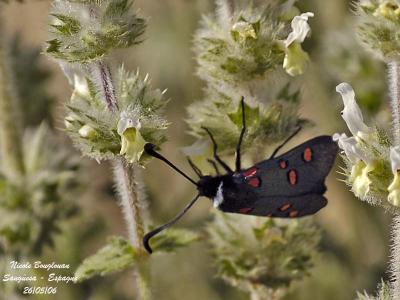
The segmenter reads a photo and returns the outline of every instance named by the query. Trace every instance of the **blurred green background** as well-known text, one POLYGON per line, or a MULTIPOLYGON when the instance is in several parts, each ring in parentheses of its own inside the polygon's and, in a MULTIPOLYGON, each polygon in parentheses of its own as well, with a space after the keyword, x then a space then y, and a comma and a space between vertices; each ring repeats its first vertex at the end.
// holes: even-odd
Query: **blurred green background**
MULTIPOLYGON (((316 126, 303 132, 291 145, 318 134, 331 134, 345 130, 340 114, 342 102, 335 92, 335 86, 345 80, 353 85, 366 115, 382 126, 388 125, 389 115, 386 102, 384 66, 362 50, 357 44, 352 24, 351 1, 339 0, 331 1, 307 0, 297 2, 302 11, 313 11, 316 17, 310 21, 313 36, 305 45, 312 62, 307 71, 300 79, 303 85, 301 115, 315 121, 316 126)), ((314 299, 339 300, 354 299, 357 291, 374 292, 382 277, 387 279, 387 267, 390 240, 389 233, 391 217, 379 208, 375 208, 354 198, 345 185, 337 180, 341 175, 333 171, 327 181, 329 205, 315 217, 323 232, 321 255, 309 277, 293 285, 288 299, 314 299)), ((168 88, 167 94, 171 101, 168 107, 167 118, 172 123, 169 129, 169 141, 163 146, 163 153, 185 170, 190 171, 179 148, 194 142, 186 133, 185 106, 201 98, 203 83, 194 75, 196 67, 192 50, 192 38, 202 14, 212 12, 215 4, 210 0, 166 0, 162 1, 136 0, 135 5, 150 20, 145 42, 137 47, 119 52, 114 59, 124 61, 128 69, 140 68, 142 73, 149 73, 154 87, 168 88)), ((84 159, 83 171, 87 186, 77 200, 82 212, 57 236, 55 249, 47 248, 41 260, 48 262, 70 263, 74 268, 87 256, 104 244, 107 235, 125 235, 123 219, 116 202, 109 165, 84 159)), ((181 250, 177 254, 157 257, 152 266, 155 299, 171 300, 180 299, 198 300, 203 299, 247 299, 247 295, 234 289, 215 277, 207 243, 203 241, 181 250)), ((154 160, 145 170, 145 180, 149 208, 156 224, 170 220, 194 194, 192 186, 165 166, 154 160)), ((32 2, 28 1, 24 4, 12 3, 2 6, 2 13, 5 18, 7 38, 11 44, 17 34, 23 49, 41 49, 47 38, 47 26, 50 1, 32 2)), ((58 296, 40 297, 36 299, 89 299, 93 300, 112 299, 134 299, 131 271, 106 278, 96 278, 82 284, 59 284, 58 296)), ((52 73, 45 83, 47 92, 54 101, 50 110, 40 94, 36 106, 33 98, 29 98, 29 103, 24 103, 24 107, 35 108, 46 113, 43 117, 52 119, 59 136, 63 139, 66 148, 72 148, 71 142, 62 131, 64 111, 63 106, 70 97, 71 90, 58 65, 42 54, 39 58, 41 67, 52 73)), ((207 200, 202 200, 178 226, 200 229, 212 218, 209 213, 211 206, 207 200)), ((15 84, 26 84, 34 87, 42 76, 33 73, 30 78, 17 76, 15 84)), ((24 56, 19 63, 29 65, 32 60, 24 56)))

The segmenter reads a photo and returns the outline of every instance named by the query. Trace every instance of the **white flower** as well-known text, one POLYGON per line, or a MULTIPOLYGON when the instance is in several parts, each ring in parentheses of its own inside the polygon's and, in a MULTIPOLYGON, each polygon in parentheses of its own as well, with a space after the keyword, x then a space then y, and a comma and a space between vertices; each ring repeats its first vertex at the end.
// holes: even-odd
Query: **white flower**
POLYGON ((357 143, 357 139, 354 137, 349 137, 344 133, 340 134, 336 133, 333 136, 333 140, 337 142, 338 142, 339 149, 340 148, 344 151, 346 156, 350 161, 352 164, 356 163, 360 160, 361 160, 368 164, 372 163, 373 160, 369 157, 368 153, 366 152, 362 149, 360 147, 357 143))
POLYGON ((356 137, 349 137, 345 134, 340 134, 336 133, 333 137, 334 141, 338 142, 338 146, 343 150, 346 156, 352 164, 350 173, 348 178, 348 182, 352 185, 352 190, 354 194, 358 197, 362 199, 366 197, 370 190, 371 180, 369 177, 369 173, 373 172, 376 168, 376 164, 370 156, 367 151, 362 148, 358 143, 356 137))
POLYGON ((125 156, 128 161, 132 163, 139 163, 141 159, 144 152, 144 146, 146 142, 140 132, 141 126, 140 121, 136 118, 131 118, 125 115, 121 115, 118 125, 117 131, 121 138, 121 145, 120 154, 125 156))
POLYGON ((140 121, 136 118, 131 118, 125 115, 126 114, 121 114, 120 119, 118 122, 117 129, 118 134, 121 135, 128 129, 131 128, 135 128, 139 130, 141 129, 141 125, 140 121))
POLYGON ((294 76, 301 75, 304 71, 309 59, 308 54, 302 49, 301 44, 310 32, 310 27, 308 23, 308 18, 314 16, 314 13, 308 12, 294 17, 291 23, 292 31, 288 36, 284 43, 285 47, 285 55, 283 63, 283 67, 289 75, 294 76))
POLYGON ((355 94, 353 88, 347 83, 341 83, 336 87, 336 91, 341 94, 344 104, 344 108, 341 113, 343 118, 347 125, 351 133, 356 137, 364 133, 368 133, 372 130, 364 123, 362 114, 360 109, 355 99, 355 94))
POLYGON ((87 139, 93 139, 97 137, 97 131, 91 126, 86 124, 80 128, 78 132, 81 137, 87 139))
POLYGON ((284 60, 283 65, 283 67, 289 75, 294 76, 302 75, 308 63, 309 59, 308 53, 304 51, 299 43, 294 43, 287 48, 286 47, 284 60))
POLYGON ((366 197, 366 196, 370 190, 371 180, 369 177, 369 173, 375 170, 375 164, 366 164, 362 161, 359 161, 359 162, 354 165, 353 165, 350 176, 349 180, 352 184, 352 190, 354 194, 358 197, 362 199, 366 197))
POLYGON ((291 23, 292 31, 288 36, 285 42, 285 46, 288 48, 293 42, 302 43, 309 33, 310 31, 310 27, 308 23, 308 18, 313 17, 314 17, 314 13, 310 12, 306 12, 308 13, 304 13, 299 16, 295 16, 292 21, 291 23))
POLYGON ((339 148, 343 150, 348 159, 353 163, 359 162, 360 158, 360 157, 357 153, 356 146, 357 142, 355 138, 353 137, 349 137, 344 133, 340 134, 336 132, 333 136, 333 141, 338 142, 338 144, 339 148))

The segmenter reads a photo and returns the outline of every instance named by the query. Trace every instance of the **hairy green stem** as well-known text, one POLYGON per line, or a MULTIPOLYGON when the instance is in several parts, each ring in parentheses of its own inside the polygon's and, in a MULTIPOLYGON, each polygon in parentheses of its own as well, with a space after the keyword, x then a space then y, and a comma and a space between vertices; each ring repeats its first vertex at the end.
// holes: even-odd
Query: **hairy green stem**
MULTIPOLYGON (((143 203, 142 194, 140 190, 140 170, 122 159, 115 162, 114 169, 114 178, 120 198, 120 203, 127 227, 130 242, 142 258, 140 263, 135 272, 136 282, 139 294, 141 300, 151 300, 150 282, 148 256, 143 249, 142 242, 144 234, 144 227, 142 203, 143 203)), ((111 74, 108 65, 101 61, 98 65, 101 86, 104 98, 110 111, 115 111, 117 108, 117 103, 112 81, 111 74)))
POLYGON ((114 176, 120 198, 120 203, 127 226, 130 242, 135 248, 142 249, 142 241, 144 234, 144 224, 142 216, 142 208, 141 206, 138 177, 140 176, 140 170, 139 170, 120 159, 115 163, 114 176))
POLYGON ((127 227, 130 242, 142 257, 139 264, 136 269, 135 273, 137 286, 140 294, 140 299, 145 300, 151 299, 150 279, 148 263, 148 256, 143 249, 142 242, 144 235, 144 227, 142 201, 140 182, 141 173, 138 168, 128 164, 121 159, 114 164, 114 176, 117 188, 120 198, 120 203, 127 227))
POLYGON ((101 81, 102 91, 101 91, 106 102, 108 109, 113 112, 117 110, 117 108, 118 108, 113 86, 111 76, 110 70, 108 65, 101 61, 101 62, 98 63, 98 67, 99 75, 101 81))
POLYGON ((398 60, 393 60, 388 63, 388 67, 389 91, 391 103, 392 117, 393 118, 392 123, 392 131, 395 141, 395 145, 400 145, 400 64, 398 60))
POLYGON ((391 258, 390 265, 391 275, 392 279, 391 290, 393 300, 400 300, 400 216, 396 215, 393 219, 392 236, 391 258))
POLYGON ((24 166, 22 148, 22 142, 21 127, 18 121, 17 102, 16 104, 17 98, 14 93, 12 87, 12 83, 10 77, 11 72, 9 68, 6 48, 3 35, 2 21, 0 18, 0 142, 3 171, 10 179, 17 180, 24 174, 24 166))
MULTIPOLYGON (((394 146, 400 146, 400 63, 396 59, 388 63, 389 83, 389 91, 391 103, 392 117, 393 117, 392 124, 392 132, 394 139, 394 146)), ((390 267, 392 280, 391 291, 393 300, 400 300, 400 215, 395 215, 393 219, 392 232, 392 239, 391 256, 390 267)))

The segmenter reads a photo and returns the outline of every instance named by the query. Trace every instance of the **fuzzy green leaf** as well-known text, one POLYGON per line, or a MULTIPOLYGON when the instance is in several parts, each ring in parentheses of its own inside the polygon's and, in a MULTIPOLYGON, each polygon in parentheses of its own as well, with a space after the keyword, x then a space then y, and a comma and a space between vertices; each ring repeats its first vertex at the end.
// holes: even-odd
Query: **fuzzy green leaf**
POLYGON ((309 220, 288 222, 283 220, 267 219, 262 222, 260 218, 246 216, 242 217, 234 217, 220 213, 215 213, 215 220, 208 227, 212 249, 218 271, 217 275, 231 285, 244 291, 272 297, 276 291, 283 291, 287 289, 291 282, 301 279, 308 275, 313 265, 313 259, 316 255, 316 249, 320 236, 318 229, 309 220))
MULTIPOLYGON (((243 113, 241 105, 238 105, 237 111, 228 115, 228 116, 232 122, 238 126, 238 128, 242 128, 242 117, 243 113)), ((253 108, 252 108, 245 103, 246 121, 250 121, 251 122, 259 118, 260 111, 259 113, 259 107, 253 108)))
POLYGON ((388 60, 399 57, 400 53, 400 43, 398 38, 400 34, 399 26, 400 24, 400 4, 396 1, 379 0, 375 1, 358 1, 355 3, 359 19, 357 31, 361 41, 366 48, 373 51, 383 60, 388 60))
POLYGON ((46 42, 48 45, 46 51, 48 53, 59 53, 59 50, 62 43, 61 42, 59 39, 53 39, 46 42))
MULTIPOLYGON (((203 102, 196 102, 188 107, 189 118, 187 122, 191 129, 191 133, 196 137, 207 137, 202 127, 205 126, 210 130, 219 144, 219 151, 229 154, 234 151, 242 126, 242 112, 240 102, 220 93, 210 92, 203 102)), ((243 150, 250 148, 255 151, 261 151, 256 147, 262 145, 267 142, 270 144, 284 139, 289 133, 293 132, 300 126, 304 126, 305 121, 300 119, 297 114, 298 102, 295 100, 297 92, 295 92, 291 99, 282 99, 282 96, 268 105, 257 104, 252 106, 245 104, 246 116, 246 124, 247 128, 243 143, 243 150)), ((268 150, 264 146, 263 151, 268 150)))
POLYGON ((198 241, 200 238, 199 234, 189 230, 183 229, 170 229, 159 235, 154 236, 151 241, 151 246, 154 252, 174 252, 181 248, 185 247, 196 241, 198 241))
POLYGON ((207 81, 220 81, 233 86, 239 85, 244 82, 263 78, 268 75, 268 71, 273 71, 284 62, 284 47, 280 46, 282 42, 286 38, 290 20, 282 17, 281 13, 285 14, 283 7, 278 1, 274 2, 270 1, 266 4, 256 4, 256 1, 244 1, 238 4, 230 19, 225 17, 231 12, 225 12, 224 0, 217 3, 218 9, 215 17, 204 17, 202 26, 195 36, 195 49, 199 66, 198 74, 207 81))
POLYGON ((3 217, 0 221, 0 247, 10 253, 19 253, 19 255, 40 255, 44 246, 53 244, 54 237, 59 231, 60 222, 69 218, 76 212, 76 208, 71 198, 75 197, 75 191, 78 186, 79 178, 76 173, 77 169, 77 164, 72 155, 63 149, 54 141, 54 137, 48 127, 44 124, 35 130, 26 130, 23 142, 23 151, 25 176, 16 181, 0 176, 0 213, 3 217))
POLYGON ((71 63, 88 63, 101 60, 115 49, 126 48, 141 42, 140 36, 144 33, 146 26, 145 20, 139 17, 131 11, 132 1, 128 0, 111 0, 109 1, 73 1, 68 4, 68 10, 65 9, 65 3, 62 1, 55 3, 52 15, 54 19, 50 25, 50 31, 53 37, 48 43, 47 53, 58 59, 61 59, 71 63), (80 13, 80 11, 90 9, 95 12, 96 18, 92 18, 90 26, 83 26, 89 22, 85 14, 80 13))
POLYGON ((113 237, 108 244, 101 249, 95 254, 85 259, 75 272, 76 281, 81 282, 98 275, 103 276, 113 273, 125 270, 137 262, 137 255, 135 251, 128 241, 120 237, 113 237))
POLYGON ((81 26, 79 21, 76 19, 70 16, 59 14, 52 14, 53 17, 57 18, 60 22, 60 24, 52 24, 51 26, 57 30, 59 34, 63 35, 70 36, 77 33, 81 30, 81 26))

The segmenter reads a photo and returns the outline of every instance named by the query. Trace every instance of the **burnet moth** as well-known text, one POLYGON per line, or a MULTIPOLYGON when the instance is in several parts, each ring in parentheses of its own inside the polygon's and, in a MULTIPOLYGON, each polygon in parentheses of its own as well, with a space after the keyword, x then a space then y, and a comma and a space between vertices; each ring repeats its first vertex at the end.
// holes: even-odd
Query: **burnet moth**
POLYGON ((213 203, 214 207, 224 212, 267 217, 290 218, 298 218, 316 213, 327 204, 327 200, 323 195, 326 190, 324 182, 334 163, 338 150, 337 144, 333 141, 331 136, 319 136, 309 140, 285 153, 277 157, 274 157, 282 147, 299 132, 300 128, 275 149, 269 159, 262 161, 247 169, 241 169, 241 146, 246 129, 246 122, 244 97, 241 101, 242 113, 242 128, 236 150, 236 163, 234 171, 218 156, 217 144, 210 130, 203 128, 209 136, 213 145, 214 160, 208 160, 215 168, 217 176, 203 175, 199 168, 188 158, 188 162, 200 179, 196 182, 155 150, 156 146, 149 143, 144 146, 147 154, 161 160, 167 164, 197 187, 198 195, 173 219, 167 223, 146 234, 143 240, 144 247, 148 252, 152 253, 149 241, 153 236, 177 222, 194 204, 202 196, 209 198, 213 203), (218 164, 225 170, 226 174, 220 174, 218 164))

